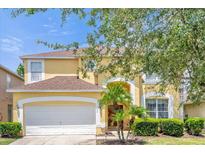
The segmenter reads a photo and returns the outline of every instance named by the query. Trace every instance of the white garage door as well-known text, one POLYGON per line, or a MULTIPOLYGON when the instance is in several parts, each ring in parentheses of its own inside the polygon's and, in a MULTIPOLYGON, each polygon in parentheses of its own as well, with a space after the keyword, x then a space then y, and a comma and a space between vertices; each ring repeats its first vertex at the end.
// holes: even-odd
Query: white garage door
POLYGON ((64 105, 58 106, 54 105, 48 106, 29 106, 25 107, 25 119, 26 131, 26 135, 45 135, 66 134, 95 134, 96 132, 96 111, 94 103, 93 105, 64 105))

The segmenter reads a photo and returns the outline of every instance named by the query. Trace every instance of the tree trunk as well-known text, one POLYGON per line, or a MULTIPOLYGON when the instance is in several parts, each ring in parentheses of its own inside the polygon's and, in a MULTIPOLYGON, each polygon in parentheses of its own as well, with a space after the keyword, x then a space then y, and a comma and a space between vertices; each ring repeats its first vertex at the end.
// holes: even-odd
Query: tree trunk
POLYGON ((123 122, 122 121, 118 123, 120 123, 119 126, 120 124, 121 137, 121 141, 124 142, 125 142, 124 134, 123 127, 123 122))
POLYGON ((122 138, 121 137, 119 123, 117 127, 119 127, 117 129, 118 137, 121 143, 122 138))
POLYGON ((122 142, 125 142, 124 133, 123 129, 121 129, 122 142))
POLYGON ((129 128, 126 139, 127 141, 129 138, 129 137, 131 130, 132 125, 134 122, 135 117, 132 116, 132 117, 129 122, 129 128))

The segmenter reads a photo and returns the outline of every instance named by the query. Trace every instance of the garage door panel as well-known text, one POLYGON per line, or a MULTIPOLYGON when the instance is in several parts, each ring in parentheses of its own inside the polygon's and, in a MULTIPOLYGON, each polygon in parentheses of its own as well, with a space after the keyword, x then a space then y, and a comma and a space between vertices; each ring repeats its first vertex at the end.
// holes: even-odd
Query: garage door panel
POLYGON ((69 126, 64 125, 58 126, 60 125, 53 125, 51 126, 27 126, 26 129, 26 135, 61 135, 78 134, 96 134, 96 126, 94 125, 80 125, 82 126, 76 125, 67 125, 69 126))
POLYGON ((33 135, 42 134, 42 132, 45 136, 45 133, 50 134, 71 134, 75 134, 79 133, 80 134, 88 132, 87 133, 87 134, 95 132, 96 116, 96 111, 94 103, 93 105, 63 105, 59 106, 55 105, 47 106, 26 106, 25 109, 25 120, 27 136, 29 134, 35 134, 33 135))

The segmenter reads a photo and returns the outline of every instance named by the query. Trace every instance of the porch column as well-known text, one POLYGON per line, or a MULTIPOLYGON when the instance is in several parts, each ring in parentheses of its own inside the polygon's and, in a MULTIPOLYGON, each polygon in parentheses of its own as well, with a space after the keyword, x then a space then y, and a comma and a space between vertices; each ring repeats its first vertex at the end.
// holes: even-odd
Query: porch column
POLYGON ((23 127, 23 107, 19 107, 18 110, 18 120, 21 124, 23 127))
POLYGON ((96 125, 99 126, 101 125, 100 109, 99 104, 97 101, 96 106, 96 125))

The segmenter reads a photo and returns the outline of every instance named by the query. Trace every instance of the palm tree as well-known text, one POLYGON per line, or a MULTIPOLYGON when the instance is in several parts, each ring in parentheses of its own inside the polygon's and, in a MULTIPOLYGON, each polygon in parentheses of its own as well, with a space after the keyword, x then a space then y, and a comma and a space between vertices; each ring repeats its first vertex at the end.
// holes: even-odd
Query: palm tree
POLYGON ((126 116, 127 118, 126 112, 125 112, 122 110, 118 110, 114 116, 113 115, 113 120, 117 122, 117 131, 119 139, 121 142, 125 142, 124 134, 123 127, 123 121, 125 118, 126 116))
MULTIPOLYGON (((125 108, 129 108, 131 104, 131 100, 132 101, 130 93, 120 84, 112 84, 112 86, 108 86, 107 90, 103 93, 102 99, 99 100, 100 107, 112 105, 123 105, 125 108)), ((115 110, 117 111, 113 111, 116 113, 113 118, 113 120, 117 122, 117 130, 118 136, 120 141, 123 142, 125 141, 124 137, 123 128, 123 121, 125 118, 126 117, 126 113, 122 110, 115 110)))
POLYGON ((131 106, 130 107, 130 108, 128 112, 129 115, 131 116, 128 125, 129 123, 128 131, 127 135, 126 140, 128 139, 131 131, 131 128, 133 124, 136 117, 142 118, 146 118, 148 117, 147 110, 145 108, 136 106, 137 105, 133 105, 131 106))
POLYGON ((131 104, 132 101, 130 93, 122 86, 123 85, 118 83, 116 84, 112 84, 112 85, 107 87, 107 89, 103 94, 102 98, 99 101, 100 107, 112 105, 122 105, 124 106, 126 110, 119 109, 115 111, 115 115, 112 117, 115 122, 117 122, 117 131, 118 137, 121 142, 125 142, 129 137, 131 129, 131 127, 136 117, 145 118, 147 117, 147 110, 142 107, 139 107, 131 104), (129 117, 129 127, 127 136, 125 141, 123 126, 123 120, 128 117, 129 117))

